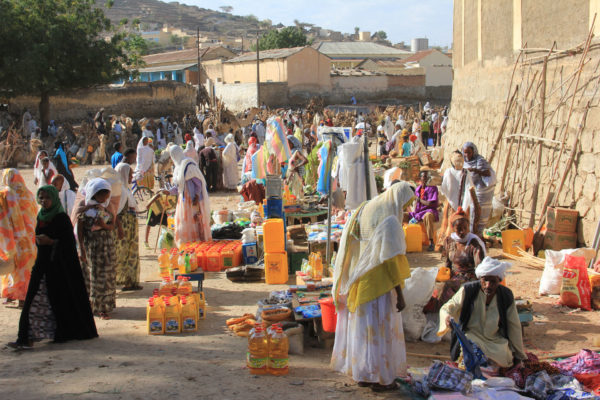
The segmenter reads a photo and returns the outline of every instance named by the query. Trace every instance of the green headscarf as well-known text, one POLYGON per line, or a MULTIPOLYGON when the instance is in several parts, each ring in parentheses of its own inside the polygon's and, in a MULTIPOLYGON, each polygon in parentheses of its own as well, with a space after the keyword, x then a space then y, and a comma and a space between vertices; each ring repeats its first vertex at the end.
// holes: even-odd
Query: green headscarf
POLYGON ((37 193, 36 200, 39 195, 40 191, 46 192, 50 197, 52 202, 52 206, 47 209, 41 208, 38 214, 38 219, 44 222, 48 222, 52 220, 56 215, 64 211, 64 210, 60 201, 59 194, 58 190, 52 185, 46 185, 39 188, 37 193))

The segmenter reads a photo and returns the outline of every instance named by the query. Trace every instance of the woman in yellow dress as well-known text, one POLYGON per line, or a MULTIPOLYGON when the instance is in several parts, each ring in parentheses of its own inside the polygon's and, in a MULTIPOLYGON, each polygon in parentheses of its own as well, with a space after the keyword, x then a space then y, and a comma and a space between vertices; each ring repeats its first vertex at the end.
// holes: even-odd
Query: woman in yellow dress
POLYGON ((406 356, 401 312, 405 305, 402 292, 405 280, 411 276, 406 255, 406 243, 401 223, 403 212, 414 199, 414 193, 406 182, 393 184, 386 192, 363 204, 356 210, 344 229, 337 258, 335 262, 333 294, 338 314, 335 342, 331 362, 333 369, 348 374, 361 386, 368 386, 374 391, 394 390, 396 386, 395 379, 406 374, 406 356))

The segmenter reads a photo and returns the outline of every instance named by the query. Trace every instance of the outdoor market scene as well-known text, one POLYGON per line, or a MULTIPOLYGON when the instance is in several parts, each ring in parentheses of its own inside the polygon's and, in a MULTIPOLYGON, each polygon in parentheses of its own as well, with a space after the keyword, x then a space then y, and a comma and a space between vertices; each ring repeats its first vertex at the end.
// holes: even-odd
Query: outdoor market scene
MULTIPOLYGON (((600 397, 600 214, 596 192, 600 188, 599 49, 596 2, 584 0, 583 26, 568 32, 536 32, 534 17, 541 6, 518 1, 501 6, 487 2, 456 2, 446 8, 451 47, 405 49, 380 35, 360 31, 329 41, 315 25, 297 22, 291 27, 305 36, 303 45, 260 48, 285 28, 267 24, 246 50, 212 38, 204 48, 200 28, 191 37, 192 53, 175 33, 166 52, 145 42, 140 64, 134 67, 133 40, 150 29, 112 27, 114 16, 130 15, 131 9, 119 2, 99 8, 86 1, 46 0, 74 18, 86 13, 102 22, 88 41, 115 64, 98 66, 98 82, 73 86, 46 72, 41 86, 29 89, 20 74, 29 50, 11 48, 0 69, 0 384, 9 398, 193 398, 384 399, 592 399, 600 397), (328 85, 316 91, 295 73, 326 60, 328 85), (506 20, 514 29, 499 31, 491 19, 510 12, 506 20), (434 84, 436 68, 447 68, 449 84, 434 84), (274 70, 271 62, 286 70, 285 94, 274 70), (188 51, 189 59, 168 60, 176 53, 188 51), (477 15, 479 29, 473 29, 471 15, 477 15)), ((60 29, 61 14, 21 0, 0 0, 7 18, 42 13, 60 29)), ((558 26, 575 11, 561 3, 544 10, 544 17, 558 26)), ((191 13, 213 11, 187 5, 146 1, 158 9, 191 13)), ((239 18, 221 6, 220 19, 239 18)), ((173 32, 166 22, 157 32, 173 32)))

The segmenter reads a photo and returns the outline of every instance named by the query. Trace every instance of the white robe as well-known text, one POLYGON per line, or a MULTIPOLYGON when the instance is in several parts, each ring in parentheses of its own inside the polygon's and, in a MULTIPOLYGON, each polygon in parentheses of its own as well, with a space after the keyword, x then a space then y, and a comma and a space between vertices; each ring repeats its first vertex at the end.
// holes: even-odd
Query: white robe
POLYGON ((239 183, 238 176, 238 172, 237 147, 235 143, 229 143, 225 148, 222 154, 223 168, 223 179, 224 187, 228 189, 235 189, 239 183))
POLYGON ((72 212, 75 203, 76 193, 71 190, 68 181, 64 178, 62 187, 59 193, 59 198, 66 214, 70 216, 72 212))
MULTIPOLYGON (((338 148, 339 168, 338 166, 340 185, 342 190, 346 191, 346 208, 351 210, 357 208, 360 204, 366 200, 366 187, 364 166, 363 147, 360 139, 357 143, 345 143, 338 148)), ((369 162, 370 193, 372 198, 377 195, 376 183, 371 163, 369 162)))
POLYGON ((137 153, 137 160, 136 167, 134 173, 134 179, 137 180, 141 179, 146 172, 152 167, 154 159, 154 152, 152 148, 147 145, 145 147, 143 144, 143 138, 138 142, 137 153))

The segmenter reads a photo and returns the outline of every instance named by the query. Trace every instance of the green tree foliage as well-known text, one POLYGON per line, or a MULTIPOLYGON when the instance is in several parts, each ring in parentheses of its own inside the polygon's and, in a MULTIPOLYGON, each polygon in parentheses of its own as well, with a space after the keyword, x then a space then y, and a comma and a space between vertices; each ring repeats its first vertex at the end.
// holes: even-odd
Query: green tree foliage
POLYGON ((385 31, 382 30, 377 32, 376 31, 375 36, 382 40, 386 40, 387 39, 387 35, 385 31))
POLYGON ((49 119, 49 96, 59 91, 109 83, 121 78, 128 78, 137 50, 133 47, 128 48, 133 57, 128 54, 127 41, 129 34, 123 29, 118 30, 112 26, 110 21, 96 5, 94 0, 0 0, 0 72, 0 89, 13 95, 26 94, 39 96, 42 129, 46 130, 49 119))
MULTIPOLYGON (((286 27, 280 30, 271 30, 263 35, 259 40, 259 50, 263 50, 304 46, 308 44, 307 37, 301 29, 297 27, 286 27)), ((252 50, 256 50, 256 46, 254 45, 252 50)))

